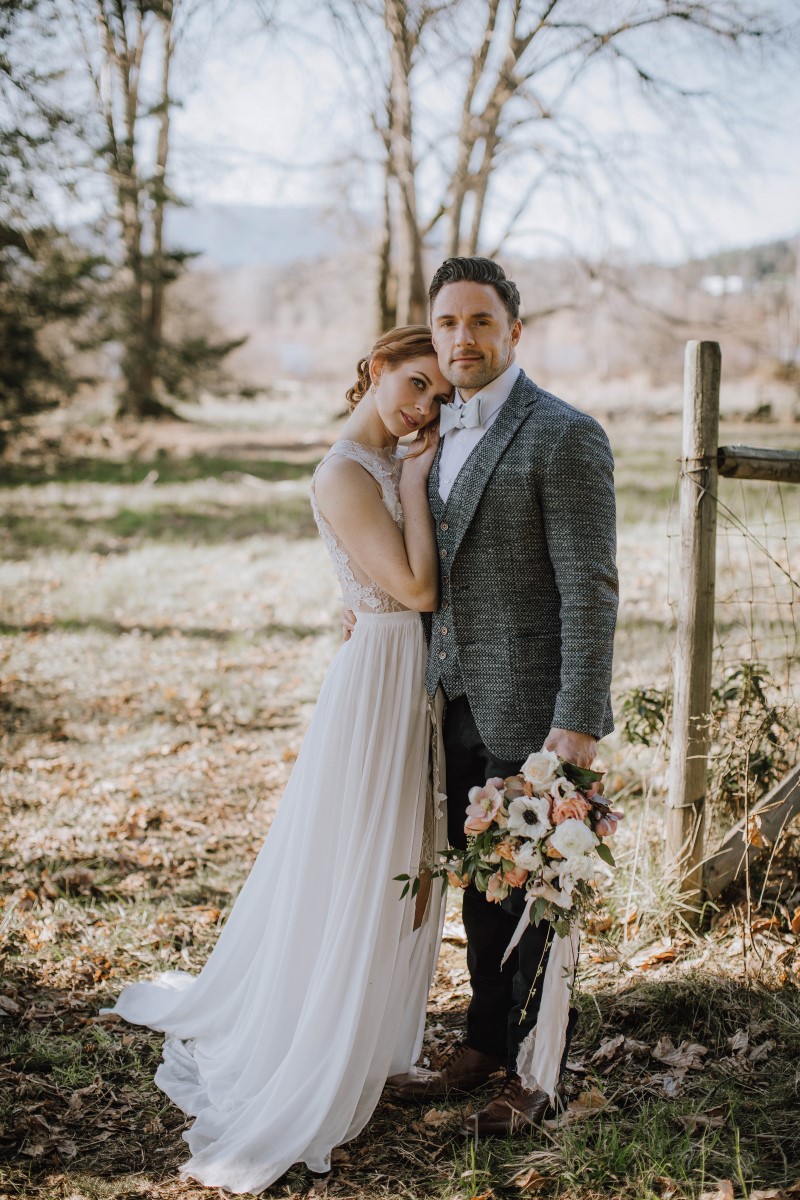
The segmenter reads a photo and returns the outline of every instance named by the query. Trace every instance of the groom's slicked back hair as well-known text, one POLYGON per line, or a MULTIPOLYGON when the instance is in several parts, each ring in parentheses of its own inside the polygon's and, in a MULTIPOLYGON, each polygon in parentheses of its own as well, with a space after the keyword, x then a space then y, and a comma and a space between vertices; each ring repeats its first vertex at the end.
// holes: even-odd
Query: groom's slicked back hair
POLYGON ((496 290, 506 309, 512 323, 519 319, 520 305, 521 301, 519 292, 514 282, 508 279, 502 267, 491 259, 475 256, 468 257, 453 257, 445 260, 434 275, 429 288, 429 302, 431 310, 436 297, 441 289, 448 284, 464 281, 490 285, 496 290))

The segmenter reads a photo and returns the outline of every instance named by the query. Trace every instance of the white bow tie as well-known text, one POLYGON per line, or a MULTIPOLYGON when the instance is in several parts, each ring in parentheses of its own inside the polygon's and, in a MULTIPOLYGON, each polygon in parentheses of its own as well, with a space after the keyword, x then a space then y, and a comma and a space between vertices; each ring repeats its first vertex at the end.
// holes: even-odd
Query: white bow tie
POLYGON ((443 405, 440 410, 440 434, 444 435, 450 430, 479 428, 483 427, 482 410, 482 403, 484 398, 480 395, 476 395, 460 407, 456 407, 454 403, 443 405))

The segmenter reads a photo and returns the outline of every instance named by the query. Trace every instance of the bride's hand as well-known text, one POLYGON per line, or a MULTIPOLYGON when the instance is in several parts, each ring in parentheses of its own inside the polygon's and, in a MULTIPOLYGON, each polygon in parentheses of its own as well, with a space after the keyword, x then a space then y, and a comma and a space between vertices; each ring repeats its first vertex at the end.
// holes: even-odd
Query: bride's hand
POLYGON ((438 423, 427 426, 419 432, 409 448, 409 452, 403 459, 401 482, 406 484, 420 482, 426 484, 438 448, 440 435, 438 423))

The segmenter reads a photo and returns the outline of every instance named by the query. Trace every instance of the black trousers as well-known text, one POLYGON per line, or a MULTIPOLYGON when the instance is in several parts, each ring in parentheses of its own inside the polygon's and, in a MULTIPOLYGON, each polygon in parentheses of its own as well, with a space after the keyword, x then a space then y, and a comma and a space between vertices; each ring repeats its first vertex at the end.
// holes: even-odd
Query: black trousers
MULTIPOLYGON (((463 893, 463 918, 467 939, 467 962, 473 994, 467 1012, 466 1042, 471 1048, 506 1059, 508 1072, 515 1073, 518 1048, 537 1021, 552 930, 548 922, 529 926, 502 969, 501 960, 524 907, 524 888, 513 889, 501 904, 489 902, 472 884, 463 893)), ((504 777, 519 772, 521 761, 499 760, 484 746, 465 695, 446 702, 443 729, 448 805, 448 835, 451 846, 466 848, 464 825, 469 790, 492 776, 504 777)), ((571 1009, 567 1037, 561 1068, 562 1072, 578 1013, 571 1009)))

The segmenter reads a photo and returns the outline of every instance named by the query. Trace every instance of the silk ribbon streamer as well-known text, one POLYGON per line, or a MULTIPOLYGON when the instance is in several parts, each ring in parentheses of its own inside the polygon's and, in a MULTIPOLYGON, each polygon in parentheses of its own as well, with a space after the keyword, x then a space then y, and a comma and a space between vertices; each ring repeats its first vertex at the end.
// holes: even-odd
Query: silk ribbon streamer
POLYGON ((517 1061, 517 1070, 524 1087, 533 1090, 540 1087, 555 1103, 555 1090, 559 1081, 561 1061, 566 1040, 571 994, 578 960, 579 936, 577 925, 573 922, 566 937, 555 934, 551 946, 544 978, 541 1001, 535 1027, 520 1046, 517 1061))
MULTIPOLYGON (((578 960, 579 936, 577 925, 573 922, 566 937, 554 934, 551 944, 542 987, 542 995, 536 1025, 523 1041, 518 1052, 517 1070, 524 1087, 530 1090, 541 1088, 555 1102, 555 1090, 559 1080, 561 1060, 565 1046, 571 995, 578 960)), ((502 958, 503 965, 518 944, 529 923, 530 911, 536 897, 529 894, 521 917, 502 958)))

